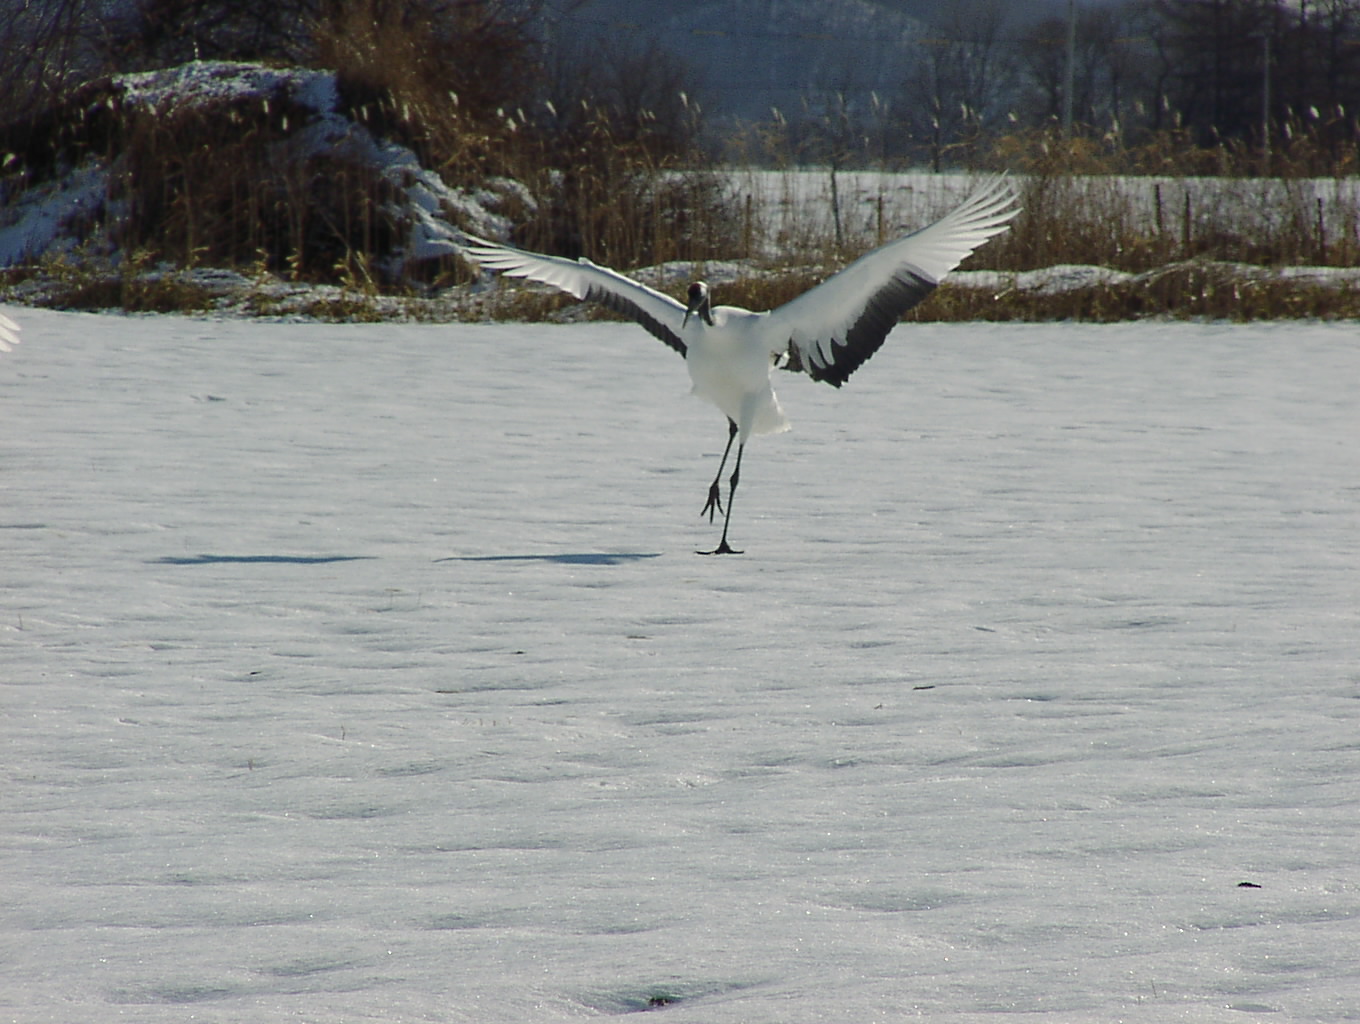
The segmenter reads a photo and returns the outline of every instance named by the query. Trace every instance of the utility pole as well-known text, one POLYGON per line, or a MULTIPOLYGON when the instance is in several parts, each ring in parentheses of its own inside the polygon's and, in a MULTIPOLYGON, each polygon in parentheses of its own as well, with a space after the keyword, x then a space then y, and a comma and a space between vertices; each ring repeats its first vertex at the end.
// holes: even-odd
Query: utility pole
POLYGON ((1269 30, 1264 30, 1262 34, 1263 50, 1263 71, 1261 119, 1262 147, 1266 173, 1269 173, 1271 154, 1270 119, 1271 93, 1271 36, 1269 30))
POLYGON ((1062 129, 1064 138, 1070 138, 1072 133, 1074 104, 1075 63, 1076 59, 1076 25, 1077 15, 1076 0, 1068 0, 1068 16, 1066 40, 1065 78, 1062 129))

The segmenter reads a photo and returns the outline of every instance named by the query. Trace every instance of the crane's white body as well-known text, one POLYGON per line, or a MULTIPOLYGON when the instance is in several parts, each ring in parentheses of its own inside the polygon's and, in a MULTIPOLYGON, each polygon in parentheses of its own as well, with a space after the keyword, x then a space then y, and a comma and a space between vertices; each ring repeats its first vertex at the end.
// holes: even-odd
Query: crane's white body
MULTIPOLYGON (((873 250, 817 286, 771 312, 755 312, 731 306, 710 307, 708 285, 698 281, 690 286, 688 305, 584 257, 577 261, 529 252, 466 235, 460 240, 465 256, 488 269, 554 286, 580 299, 598 302, 629 316, 685 357, 695 394, 716 406, 730 421, 731 439, 740 439, 733 488, 740 468, 741 451, 750 435, 786 431, 790 425, 771 384, 771 372, 777 366, 801 371, 838 387, 878 349, 903 312, 920 302, 976 248, 1002 231, 1018 211, 1013 190, 1004 176, 984 180, 959 207, 925 228, 873 250)), ((704 512, 720 508, 716 479, 704 512)), ((726 519, 720 552, 727 552, 726 519)))
POLYGON ((712 403, 738 426, 738 435, 743 443, 752 434, 776 433, 788 430, 790 425, 772 386, 771 370, 775 353, 769 349, 768 313, 755 313, 737 307, 719 306, 712 310, 713 326, 693 315, 680 334, 687 345, 686 362, 695 395, 712 403))

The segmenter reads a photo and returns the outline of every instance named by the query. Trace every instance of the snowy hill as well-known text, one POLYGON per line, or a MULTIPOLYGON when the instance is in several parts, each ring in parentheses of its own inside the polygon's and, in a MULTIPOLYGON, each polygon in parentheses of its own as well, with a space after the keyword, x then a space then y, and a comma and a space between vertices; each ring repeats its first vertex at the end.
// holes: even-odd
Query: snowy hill
MULTIPOLYGON (((225 122, 262 109, 279 121, 278 160, 300 167, 320 155, 365 169, 397 198, 380 210, 396 227, 397 241, 389 251, 371 253, 377 266, 395 277, 410 263, 452 253, 450 218, 475 231, 496 235, 505 231, 508 223, 493 210, 510 192, 523 202, 527 198, 514 182, 495 181, 474 193, 449 186, 405 147, 374 136, 366 127, 341 112, 333 73, 239 62, 199 61, 153 72, 121 75, 86 88, 73 101, 77 109, 115 120, 144 111, 159 119, 200 109, 225 122)), ((87 252, 117 253, 134 211, 122 197, 118 179, 126 173, 126 156, 119 152, 111 160, 97 155, 76 156, 79 162, 58 160, 53 177, 16 180, 0 214, 0 267, 36 261, 84 246, 87 252)))

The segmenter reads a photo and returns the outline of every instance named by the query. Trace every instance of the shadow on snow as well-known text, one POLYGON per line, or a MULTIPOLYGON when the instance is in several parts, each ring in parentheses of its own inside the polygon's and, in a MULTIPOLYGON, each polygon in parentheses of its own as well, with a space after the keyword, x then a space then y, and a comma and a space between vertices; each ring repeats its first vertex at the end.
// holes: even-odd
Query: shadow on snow
POLYGON ((180 565, 197 565, 235 563, 253 564, 252 563, 302 565, 324 564, 365 559, 372 556, 346 556, 342 555, 324 556, 258 555, 231 555, 202 554, 191 556, 167 556, 153 560, 155 564, 180 565))
POLYGON ((489 562, 542 561, 568 565, 616 565, 628 562, 659 557, 659 553, 565 553, 561 554, 529 554, 507 555, 465 556, 452 556, 448 558, 436 559, 437 562, 454 561, 489 562))

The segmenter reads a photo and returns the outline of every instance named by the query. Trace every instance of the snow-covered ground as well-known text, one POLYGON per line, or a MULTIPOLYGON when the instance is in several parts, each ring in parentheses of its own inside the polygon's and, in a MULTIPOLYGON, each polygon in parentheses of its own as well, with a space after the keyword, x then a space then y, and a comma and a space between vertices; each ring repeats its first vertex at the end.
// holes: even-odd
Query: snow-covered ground
POLYGON ((691 398, 678 357, 633 326, 329 326, 26 312, 23 344, 0 360, 0 1019, 19 1022, 554 1021, 650 1010, 673 1022, 1360 1021, 1360 423, 1355 325, 905 325, 842 392, 781 374, 794 433, 752 442, 733 518, 738 559, 695 556, 718 532, 697 516, 725 433, 721 415, 691 398))
MULTIPOLYGON (((1313 239, 1318 249, 1357 242, 1360 180, 1354 177, 1298 179, 1112 175, 1077 175, 1049 180, 1032 196, 1023 195, 1024 175, 1014 175, 1026 205, 1039 200, 1048 208, 1030 211, 1048 217, 1069 206, 1077 219, 1110 219, 1109 233, 1130 238, 1211 238, 1232 235, 1260 240, 1292 234, 1313 239)), ((810 237, 822 243, 834 233, 833 210, 839 208, 844 237, 863 246, 913 231, 945 214, 975 187, 980 175, 964 173, 841 171, 834 177, 825 169, 756 170, 736 168, 727 172, 729 183, 739 197, 749 197, 763 232, 762 238, 772 257, 786 251, 789 243, 810 237)))

